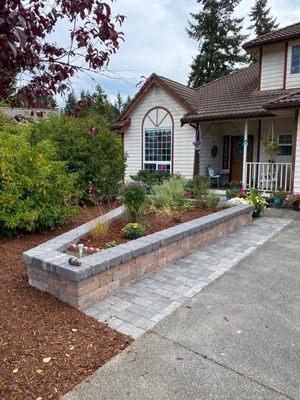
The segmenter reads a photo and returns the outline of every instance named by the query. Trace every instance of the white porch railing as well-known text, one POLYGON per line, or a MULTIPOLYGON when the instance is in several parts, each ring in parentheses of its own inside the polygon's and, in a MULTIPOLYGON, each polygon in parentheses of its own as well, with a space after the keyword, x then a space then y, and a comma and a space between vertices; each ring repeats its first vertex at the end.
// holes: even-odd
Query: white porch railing
POLYGON ((274 163, 252 162, 247 162, 247 177, 246 188, 249 189, 252 187, 254 187, 262 191, 268 192, 277 191, 283 191, 287 192, 291 191, 292 167, 292 163, 274 163))

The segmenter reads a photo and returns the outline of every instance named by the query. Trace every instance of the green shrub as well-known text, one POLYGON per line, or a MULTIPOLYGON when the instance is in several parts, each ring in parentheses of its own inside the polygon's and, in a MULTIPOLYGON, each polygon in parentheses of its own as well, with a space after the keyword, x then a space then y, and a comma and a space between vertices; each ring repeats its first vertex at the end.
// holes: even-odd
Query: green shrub
POLYGON ((142 224, 136 223, 130 223, 126 225, 122 230, 124 233, 126 238, 133 240, 143 236, 144 235, 146 230, 146 226, 142 224))
POLYGON ((147 170, 140 170, 135 176, 131 176, 131 177, 134 181, 141 182, 145 185, 146 185, 148 190, 150 190, 151 189, 153 185, 161 184, 162 182, 170 177, 170 175, 167 171, 163 170, 155 171, 156 172, 151 172, 147 170))
POLYGON ((175 212, 179 206, 183 205, 185 201, 184 192, 184 184, 183 180, 176 176, 174 176, 164 181, 162 184, 153 186, 152 191, 152 205, 157 209, 159 209, 169 214, 175 212))
POLYGON ((129 222, 136 222, 140 216, 142 212, 142 210, 145 205, 147 201, 147 197, 145 188, 141 184, 137 182, 133 182, 124 186, 122 190, 122 197, 127 214, 129 222))
POLYGON ((75 188, 77 175, 69 173, 64 163, 56 160, 57 156, 54 148, 49 141, 43 141, 36 145, 30 145, 30 136, 32 127, 28 125, 15 125, 9 129, 5 123, 0 128, 0 233, 7 235, 14 235, 26 231, 33 232, 65 224, 68 218, 74 216, 77 210, 73 207, 77 194, 75 188))
POLYGON ((82 194, 82 198, 89 198, 88 188, 92 187, 95 201, 101 200, 108 201, 115 198, 118 195, 125 168, 125 160, 122 154, 122 147, 120 138, 117 133, 111 132, 105 119, 100 116, 87 116, 84 118, 74 118, 63 114, 59 116, 53 115, 48 119, 44 119, 38 122, 34 127, 32 138, 33 144, 38 143, 46 138, 52 141, 56 148, 59 160, 66 162, 70 172, 76 172, 78 175, 78 181, 82 194))
POLYGON ((204 197, 207 193, 210 186, 209 181, 206 177, 199 175, 197 175, 191 180, 186 183, 186 190, 188 190, 191 194, 192 198, 197 199, 195 200, 203 202, 204 198, 204 197))
POLYGON ((215 210, 219 206, 221 198, 220 195, 214 193, 210 193, 206 198, 206 204, 208 208, 215 210))

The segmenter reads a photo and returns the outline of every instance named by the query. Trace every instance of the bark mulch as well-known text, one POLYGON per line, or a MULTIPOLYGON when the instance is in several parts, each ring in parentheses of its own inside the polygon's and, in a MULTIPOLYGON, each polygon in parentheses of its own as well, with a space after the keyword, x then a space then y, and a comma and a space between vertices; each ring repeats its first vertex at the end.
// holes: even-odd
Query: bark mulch
POLYGON ((132 340, 124 335, 118 333, 51 296, 29 286, 25 264, 21 261, 21 255, 24 251, 98 216, 100 211, 98 207, 82 210, 79 216, 73 219, 68 226, 39 234, 27 234, 21 237, 13 238, 0 238, 0 380, 0 399, 11 400, 40 400, 57 399, 130 344, 132 340))
MULTIPOLYGON (((141 221, 146 224, 147 228, 144 236, 172 227, 178 224, 193 220, 215 212, 215 210, 199 207, 192 211, 186 211, 182 210, 170 215, 163 213, 155 214, 150 212, 145 214, 141 221)), ((128 242, 128 239, 125 238, 122 229, 127 223, 122 217, 112 222, 109 226, 109 231, 105 234, 90 235, 82 242, 87 246, 102 249, 106 248, 106 244, 112 241, 116 242, 119 244, 128 242)))

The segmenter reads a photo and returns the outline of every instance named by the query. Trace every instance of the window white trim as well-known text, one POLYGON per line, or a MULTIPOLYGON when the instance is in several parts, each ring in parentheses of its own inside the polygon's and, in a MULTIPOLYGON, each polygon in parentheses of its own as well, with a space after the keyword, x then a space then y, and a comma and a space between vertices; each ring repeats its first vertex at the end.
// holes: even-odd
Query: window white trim
POLYGON ((292 134, 288 133, 280 133, 282 134, 278 134, 278 144, 279 150, 278 155, 282 156, 283 157, 291 157, 292 153, 292 134), (282 148, 290 148, 290 154, 288 154, 282 153, 281 147, 282 148), (290 140, 284 142, 282 139, 284 138, 282 137, 290 137, 290 140))

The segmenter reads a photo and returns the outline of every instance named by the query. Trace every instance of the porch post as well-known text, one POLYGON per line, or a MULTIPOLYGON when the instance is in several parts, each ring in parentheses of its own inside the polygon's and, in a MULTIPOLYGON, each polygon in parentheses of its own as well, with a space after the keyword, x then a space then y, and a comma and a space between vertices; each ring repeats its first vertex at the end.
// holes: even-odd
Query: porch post
POLYGON ((247 184, 247 157, 248 139, 248 120, 245 121, 244 134, 243 153, 243 167, 242 184, 243 190, 246 190, 247 184))
POLYGON ((300 151, 300 109, 297 109, 295 113, 295 131, 293 137, 293 146, 292 159, 291 182, 291 192, 295 194, 300 194, 300 155, 299 157, 300 151))

